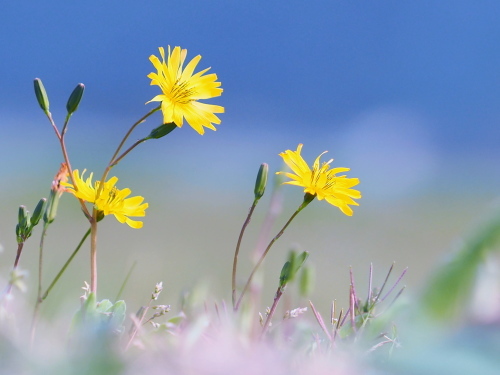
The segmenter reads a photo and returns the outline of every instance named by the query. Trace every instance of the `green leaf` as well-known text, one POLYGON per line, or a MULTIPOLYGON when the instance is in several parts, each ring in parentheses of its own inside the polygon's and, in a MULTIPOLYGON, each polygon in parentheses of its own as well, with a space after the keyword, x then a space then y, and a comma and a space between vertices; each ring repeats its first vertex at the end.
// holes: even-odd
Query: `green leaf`
POLYGON ((439 320, 452 322, 465 312, 465 301, 471 296, 479 267, 483 262, 488 253, 499 250, 498 241, 500 237, 500 212, 496 212, 495 216, 492 217, 475 231, 462 245, 459 249, 448 262, 440 266, 432 275, 425 289, 421 299, 421 304, 424 310, 432 317, 439 320))

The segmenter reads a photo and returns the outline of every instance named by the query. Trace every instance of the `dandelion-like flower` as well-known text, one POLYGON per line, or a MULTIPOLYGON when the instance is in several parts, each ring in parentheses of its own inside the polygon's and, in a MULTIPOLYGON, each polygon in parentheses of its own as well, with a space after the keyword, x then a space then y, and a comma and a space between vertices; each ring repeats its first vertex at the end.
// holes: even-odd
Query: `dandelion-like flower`
POLYGON ((215 131, 214 124, 220 124, 221 120, 214 113, 224 113, 224 107, 199 102, 200 99, 207 99, 221 95, 223 90, 217 80, 217 75, 213 73, 204 75, 210 68, 201 71, 193 74, 196 67, 201 58, 200 54, 194 58, 183 68, 187 53, 187 50, 177 46, 171 50, 169 45, 167 60, 165 60, 165 52, 163 47, 159 47, 161 60, 153 54, 149 58, 158 73, 151 72, 148 76, 151 80, 151 85, 158 85, 164 94, 155 96, 150 102, 161 102, 161 108, 164 123, 175 123, 178 127, 182 127, 184 117, 192 128, 200 134, 204 134, 204 126, 215 131))
POLYGON ((333 159, 322 163, 320 166, 320 157, 328 151, 325 151, 317 157, 311 169, 301 156, 302 144, 299 144, 296 151, 288 150, 279 154, 295 174, 287 172, 277 172, 277 174, 283 174, 293 180, 284 182, 284 184, 296 185, 304 187, 304 192, 316 197, 320 200, 325 200, 329 203, 337 207, 346 215, 350 216, 354 213, 349 205, 360 205, 352 199, 357 199, 361 198, 361 194, 358 190, 350 189, 359 183, 359 178, 347 178, 345 175, 337 176, 338 173, 349 171, 349 168, 334 168, 330 169, 330 165, 333 159))
POLYGON ((127 198, 131 193, 131 189, 119 189, 115 186, 118 180, 115 176, 105 182, 98 197, 97 195, 100 185, 100 180, 92 184, 93 172, 88 178, 84 179, 85 169, 80 176, 78 170, 74 170, 73 174, 75 185, 63 182, 61 184, 67 187, 67 191, 71 193, 76 197, 85 201, 93 204, 96 209, 106 215, 113 214, 120 223, 126 223, 133 228, 142 228, 143 222, 130 219, 129 216, 138 217, 145 217, 145 211, 148 207, 148 203, 142 203, 144 198, 140 196, 136 196, 127 198))

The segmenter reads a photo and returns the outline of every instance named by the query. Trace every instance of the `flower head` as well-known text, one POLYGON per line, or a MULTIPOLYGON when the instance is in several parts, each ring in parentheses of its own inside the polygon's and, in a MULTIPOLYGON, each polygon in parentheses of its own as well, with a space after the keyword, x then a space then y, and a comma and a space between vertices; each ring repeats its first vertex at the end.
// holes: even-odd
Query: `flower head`
POLYGON ((175 123, 178 127, 182 127, 184 117, 192 128, 200 134, 204 134, 204 127, 216 130, 212 123, 220 124, 220 120, 214 113, 225 113, 222 106, 201 103, 197 100, 220 96, 223 90, 217 81, 217 75, 213 73, 204 75, 210 68, 201 71, 193 75, 196 67, 201 58, 200 54, 194 58, 184 68, 182 68, 188 51, 177 46, 171 50, 169 45, 167 60, 165 60, 165 52, 163 47, 159 47, 161 61, 153 54, 149 59, 158 72, 147 75, 151 80, 151 85, 158 85, 162 91, 161 95, 156 96, 148 102, 161 102, 161 108, 164 123, 175 123))
POLYGON ((362 197, 360 192, 351 188, 360 183, 358 178, 348 178, 344 175, 338 176, 336 174, 351 170, 348 168, 334 168, 330 169, 330 164, 334 159, 324 162, 320 165, 320 157, 328 151, 326 151, 317 157, 311 169, 301 156, 302 144, 299 144, 296 151, 288 150, 279 154, 295 174, 287 172, 277 172, 277 174, 283 174, 292 179, 292 181, 283 182, 286 184, 295 185, 304 187, 304 192, 316 197, 320 200, 325 200, 329 203, 337 207, 346 215, 351 216, 353 212, 349 205, 359 205, 353 199, 358 199, 362 197))
POLYGON ((98 197, 97 195, 100 185, 100 181, 92 182, 93 173, 86 179, 84 179, 85 169, 80 176, 78 170, 74 170, 73 174, 75 185, 63 182, 61 184, 67 187, 67 191, 71 193, 78 198, 93 204, 96 210, 100 211, 105 215, 113 214, 120 223, 126 223, 133 228, 141 228, 144 224, 140 221, 131 220, 128 216, 141 217, 145 217, 145 211, 148 207, 148 203, 142 203, 144 198, 140 196, 125 198, 131 194, 131 190, 127 188, 119 190, 115 185, 119 178, 113 177, 105 182, 98 197))

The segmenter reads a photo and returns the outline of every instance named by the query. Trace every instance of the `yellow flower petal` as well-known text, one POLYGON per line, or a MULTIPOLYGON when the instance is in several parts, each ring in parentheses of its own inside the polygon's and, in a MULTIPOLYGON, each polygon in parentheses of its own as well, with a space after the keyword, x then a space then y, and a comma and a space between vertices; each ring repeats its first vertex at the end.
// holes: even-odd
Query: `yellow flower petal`
POLYGON ((208 99, 222 95, 224 89, 220 88, 221 83, 217 81, 217 74, 205 74, 210 68, 194 73, 196 67, 201 59, 200 55, 196 56, 183 67, 188 51, 177 46, 171 50, 169 45, 167 57, 163 47, 159 48, 161 60, 153 55, 149 58, 157 72, 150 73, 147 77, 151 79, 151 85, 158 85, 163 93, 156 96, 145 104, 155 102, 161 102, 161 108, 164 123, 174 122, 178 127, 182 127, 184 119, 194 129, 200 134, 204 134, 204 127, 216 131, 214 124, 220 124, 220 120, 214 113, 224 113, 224 107, 199 102, 200 99, 208 99))
POLYGON ((93 173, 84 181, 85 169, 80 176, 78 170, 74 170, 73 173, 75 184, 65 182, 61 182, 62 185, 66 186, 67 190, 78 198, 93 204, 96 210, 101 211, 106 215, 114 215, 117 220, 121 223, 125 223, 134 228, 141 228, 144 224, 140 221, 136 221, 129 218, 129 216, 138 217, 144 217, 149 204, 143 203, 144 197, 138 196, 127 198, 131 193, 131 190, 127 188, 121 190, 115 187, 118 181, 118 177, 113 177, 105 182, 98 197, 100 181, 96 181, 93 185, 92 182, 93 173))
POLYGON ((320 158, 326 151, 319 155, 315 160, 311 169, 301 156, 302 144, 299 144, 296 151, 287 150, 279 154, 283 159, 293 173, 287 172, 277 172, 277 174, 283 174, 292 180, 283 183, 286 184, 300 186, 304 188, 304 192, 315 196, 320 200, 324 200, 330 204, 339 208, 346 215, 351 216, 354 212, 348 205, 359 205, 353 198, 357 199, 361 198, 361 192, 350 188, 359 184, 359 179, 355 178, 347 178, 345 175, 341 176, 337 176, 338 173, 349 171, 351 169, 339 167, 330 169, 330 165, 333 161, 333 158, 327 162, 320 164, 320 158))

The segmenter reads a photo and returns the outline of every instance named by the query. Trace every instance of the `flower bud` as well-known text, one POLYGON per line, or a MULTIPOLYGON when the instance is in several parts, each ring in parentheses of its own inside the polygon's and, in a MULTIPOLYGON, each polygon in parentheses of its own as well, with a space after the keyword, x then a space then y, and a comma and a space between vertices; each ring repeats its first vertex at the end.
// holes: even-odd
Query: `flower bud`
POLYGON ((34 211, 30 220, 30 223, 32 227, 36 226, 44 213, 44 211, 47 200, 46 198, 42 198, 38 203, 34 211))
POLYGON ((279 287, 282 288, 287 284, 290 279, 291 263, 290 261, 287 261, 282 268, 280 275, 280 278, 279 287))
POLYGON ((163 124, 152 130, 150 134, 145 138, 145 140, 152 139, 158 139, 168 134, 178 127, 177 126, 176 124, 172 122, 172 123, 163 124))
POLYGON ((257 200, 261 198, 264 194, 267 182, 268 172, 269 167, 267 163, 262 163, 259 169, 259 171, 256 180, 254 191, 255 199, 257 200))
POLYGON ((295 278, 297 273, 304 263, 309 256, 309 252, 305 251, 298 255, 295 251, 291 250, 289 254, 289 258, 283 267, 280 276, 280 281, 279 285, 281 288, 285 287, 287 283, 291 281, 295 278))
POLYGON ((18 214, 18 223, 20 224, 27 221, 27 217, 28 213, 26 209, 26 206, 22 205, 19 207, 18 214))
POLYGON ((84 92, 85 86, 81 83, 75 87, 69 98, 66 106, 68 114, 69 115, 70 115, 76 111, 81 100, 84 92))
POLYGON ((18 213, 18 223, 16 226, 16 232, 17 242, 20 243, 24 241, 31 236, 32 228, 30 221, 30 216, 31 216, 24 205, 20 205, 18 213))
POLYGON ((21 228, 20 224, 17 224, 15 229, 16 235, 16 239, 18 244, 23 242, 24 240, 21 232, 21 228))
POLYGON ((49 195, 48 202, 45 209, 43 217, 44 222, 49 224, 53 222, 57 214, 58 204, 60 197, 55 190, 51 190, 49 195))
POLYGON ((39 78, 35 78, 34 83, 35 94, 38 102, 42 110, 46 113, 48 113, 49 109, 49 100, 46 91, 42 82, 39 78))

